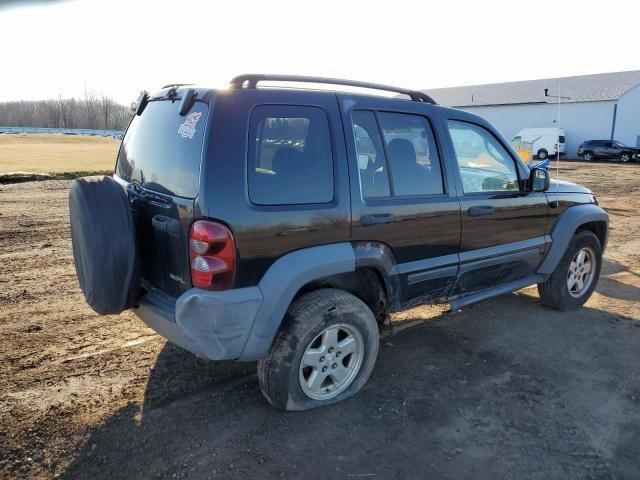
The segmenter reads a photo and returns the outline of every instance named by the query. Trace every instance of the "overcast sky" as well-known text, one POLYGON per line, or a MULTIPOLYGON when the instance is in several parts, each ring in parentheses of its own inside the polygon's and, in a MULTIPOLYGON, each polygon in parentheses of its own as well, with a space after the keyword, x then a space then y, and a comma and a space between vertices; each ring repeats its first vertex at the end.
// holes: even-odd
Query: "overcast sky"
POLYGON ((236 74, 261 72, 329 76, 377 82, 413 88, 431 88, 640 69, 640 2, 628 0, 590 1, 534 0, 525 1, 453 0, 431 2, 320 0, 268 1, 160 1, 118 0, 40 1, 24 6, 25 2, 0 0, 0 100, 33 99, 81 95, 85 87, 127 103, 137 98, 139 91, 178 81, 223 86, 236 74))

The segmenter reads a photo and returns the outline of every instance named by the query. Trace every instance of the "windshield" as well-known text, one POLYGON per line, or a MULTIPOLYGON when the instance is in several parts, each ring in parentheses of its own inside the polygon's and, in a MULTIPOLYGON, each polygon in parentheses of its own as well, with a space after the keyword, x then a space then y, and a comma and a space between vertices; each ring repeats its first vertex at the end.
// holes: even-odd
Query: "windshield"
POLYGON ((129 182, 138 182, 145 188, 164 194, 188 198, 197 196, 204 135, 208 112, 208 105, 203 102, 196 102, 186 116, 179 115, 179 101, 162 100, 150 102, 140 116, 135 116, 128 129, 121 146, 116 167, 116 175, 129 182))
POLYGON ((622 143, 623 142, 616 141, 615 140, 614 144, 620 147, 626 147, 628 146, 622 143))

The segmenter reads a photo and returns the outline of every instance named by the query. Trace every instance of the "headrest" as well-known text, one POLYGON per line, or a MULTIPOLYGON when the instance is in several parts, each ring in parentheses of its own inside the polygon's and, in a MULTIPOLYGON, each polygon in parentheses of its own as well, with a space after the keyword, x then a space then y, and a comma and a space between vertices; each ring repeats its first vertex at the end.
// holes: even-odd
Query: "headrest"
POLYGON ((406 165, 409 164, 417 164, 417 157, 415 149, 411 141, 404 139, 398 138, 393 140, 388 144, 387 148, 389 155, 393 161, 406 165))
POLYGON ((302 168, 303 154, 292 147, 284 146, 277 149, 272 159, 272 170, 276 172, 276 174, 280 173, 289 172, 290 174, 302 168))

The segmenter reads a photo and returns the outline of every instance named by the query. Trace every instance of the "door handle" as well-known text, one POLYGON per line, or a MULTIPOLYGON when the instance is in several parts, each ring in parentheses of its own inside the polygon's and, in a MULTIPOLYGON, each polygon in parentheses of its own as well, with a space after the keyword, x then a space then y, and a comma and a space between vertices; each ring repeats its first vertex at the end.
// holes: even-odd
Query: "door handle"
POLYGON ((370 215, 364 215, 360 217, 360 222, 363 226, 367 226, 379 224, 383 224, 392 223, 395 217, 391 214, 372 214, 370 215))
POLYGON ((469 216, 474 217, 485 215, 491 215, 495 213, 495 208, 491 206, 472 206, 474 207, 470 207, 467 211, 469 216))

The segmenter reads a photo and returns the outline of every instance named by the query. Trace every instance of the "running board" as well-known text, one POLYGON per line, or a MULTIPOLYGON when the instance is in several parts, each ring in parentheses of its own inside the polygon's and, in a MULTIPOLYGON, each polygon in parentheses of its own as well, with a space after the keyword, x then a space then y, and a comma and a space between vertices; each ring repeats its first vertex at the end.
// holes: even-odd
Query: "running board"
POLYGON ((535 274, 530 276, 488 289, 481 291, 480 292, 459 297, 449 302, 450 308, 451 311, 455 311, 474 303, 475 303, 497 296, 513 292, 520 289, 545 281, 546 277, 545 275, 535 274))

